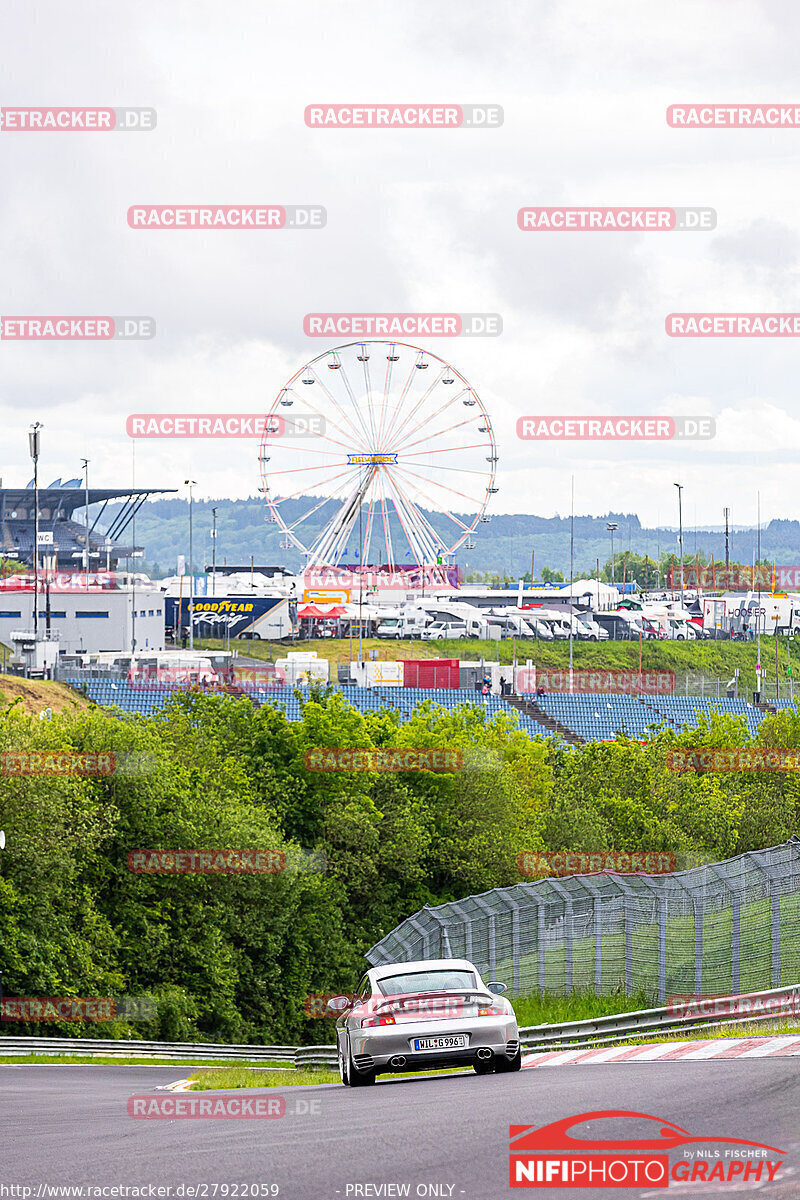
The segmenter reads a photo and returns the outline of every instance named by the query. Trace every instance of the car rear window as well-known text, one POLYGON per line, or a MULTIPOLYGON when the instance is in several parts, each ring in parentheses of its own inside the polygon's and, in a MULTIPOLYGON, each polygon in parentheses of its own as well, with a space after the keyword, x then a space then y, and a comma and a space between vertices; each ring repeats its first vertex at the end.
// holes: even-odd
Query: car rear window
POLYGON ((377 981, 377 986, 384 995, 400 995, 424 992, 455 991, 475 988, 477 983, 474 973, 466 970, 448 970, 444 969, 400 974, 383 978, 377 981))

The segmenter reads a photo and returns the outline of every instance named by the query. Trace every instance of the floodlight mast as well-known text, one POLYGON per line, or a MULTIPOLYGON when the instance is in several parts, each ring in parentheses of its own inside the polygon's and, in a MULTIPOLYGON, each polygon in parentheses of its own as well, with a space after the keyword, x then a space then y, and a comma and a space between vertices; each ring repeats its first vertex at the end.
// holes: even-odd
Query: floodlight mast
POLYGON ((33 613, 34 637, 38 637, 38 572, 39 510, 38 487, 38 461, 40 450, 40 431, 43 426, 38 420, 31 427, 29 433, 29 448, 34 467, 34 532, 33 565, 34 584, 33 613))

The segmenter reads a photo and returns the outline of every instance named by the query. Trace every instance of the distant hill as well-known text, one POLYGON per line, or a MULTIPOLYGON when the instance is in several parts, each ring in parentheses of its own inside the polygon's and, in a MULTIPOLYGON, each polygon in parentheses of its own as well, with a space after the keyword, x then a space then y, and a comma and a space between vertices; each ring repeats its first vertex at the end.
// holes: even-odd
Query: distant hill
MULTIPOLYGON (((504 573, 515 578, 530 570, 533 550, 537 577, 545 565, 569 575, 570 525, 569 516, 546 518, 528 514, 494 515, 488 524, 479 524, 474 536, 475 549, 459 551, 456 560, 465 570, 504 573)), ((248 564, 252 556, 256 563, 271 563, 299 571, 303 563, 297 550, 281 548, 282 535, 277 525, 265 523, 266 510, 263 501, 256 497, 245 500, 194 501, 194 562, 198 571, 211 562, 212 506, 217 508, 217 562, 248 564)), ((611 557, 611 539, 605 525, 612 520, 618 524, 613 541, 616 555, 626 550, 655 559, 668 552, 679 553, 676 528, 644 528, 635 514, 611 512, 602 517, 578 516, 574 517, 575 577, 594 573, 598 558, 601 566, 611 557)), ((188 557, 189 537, 188 505, 185 500, 167 499, 144 503, 136 518, 136 543, 145 547, 145 561, 150 570, 161 575, 175 573, 178 554, 188 557)), ((774 559, 781 565, 800 564, 800 521, 773 520, 761 530, 761 558, 774 559)), ((724 530, 684 527, 684 558, 688 562, 697 554, 724 560, 724 530)), ((730 532, 730 558, 735 561, 750 563, 756 548, 756 530, 752 527, 738 527, 730 532)), ((313 534, 329 517, 333 507, 324 505, 316 516, 317 524, 306 522, 302 528, 313 534)), ((444 530, 447 519, 433 512, 426 514, 434 527, 444 530)), ((309 502, 295 501, 296 515, 308 510, 309 502)), ((372 560, 378 562, 382 544, 375 539, 372 560)), ((395 545, 399 544, 399 531, 394 531, 395 545)), ((354 539, 352 561, 357 543, 354 539)))

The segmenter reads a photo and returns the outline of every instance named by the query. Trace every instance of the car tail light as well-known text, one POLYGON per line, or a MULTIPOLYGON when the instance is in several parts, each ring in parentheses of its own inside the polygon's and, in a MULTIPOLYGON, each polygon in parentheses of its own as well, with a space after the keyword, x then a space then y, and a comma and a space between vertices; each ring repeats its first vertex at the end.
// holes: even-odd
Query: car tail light
POLYGON ((478 1016, 497 1016, 504 1015, 505 1011, 503 1007, 495 1005, 489 1005, 491 1006, 479 1007, 478 1012, 478 1016))
POLYGON ((369 1027, 396 1025, 395 1017, 389 1016, 384 1016, 382 1017, 374 1017, 363 1019, 361 1022, 361 1028, 369 1027))

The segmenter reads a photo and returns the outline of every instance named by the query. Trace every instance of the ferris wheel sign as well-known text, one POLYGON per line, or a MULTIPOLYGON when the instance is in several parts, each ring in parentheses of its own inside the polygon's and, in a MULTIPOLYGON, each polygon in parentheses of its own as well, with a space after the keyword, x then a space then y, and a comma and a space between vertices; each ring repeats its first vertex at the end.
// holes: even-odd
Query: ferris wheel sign
POLYGON ((397 453, 381 454, 376 453, 372 454, 348 454, 348 465, 397 465, 397 453))
POLYGON ((281 547, 303 555, 306 569, 354 564, 357 574, 369 568, 385 575, 448 568, 459 548, 473 549, 472 534, 490 519, 486 512, 490 496, 497 492, 496 478, 498 457, 492 422, 477 392, 454 366, 420 347, 385 339, 346 343, 315 357, 293 375, 268 407, 259 452, 261 490, 267 505, 266 520, 282 530, 281 547), (295 406, 318 418, 318 435, 295 437, 288 421, 278 435, 274 419, 295 406))

